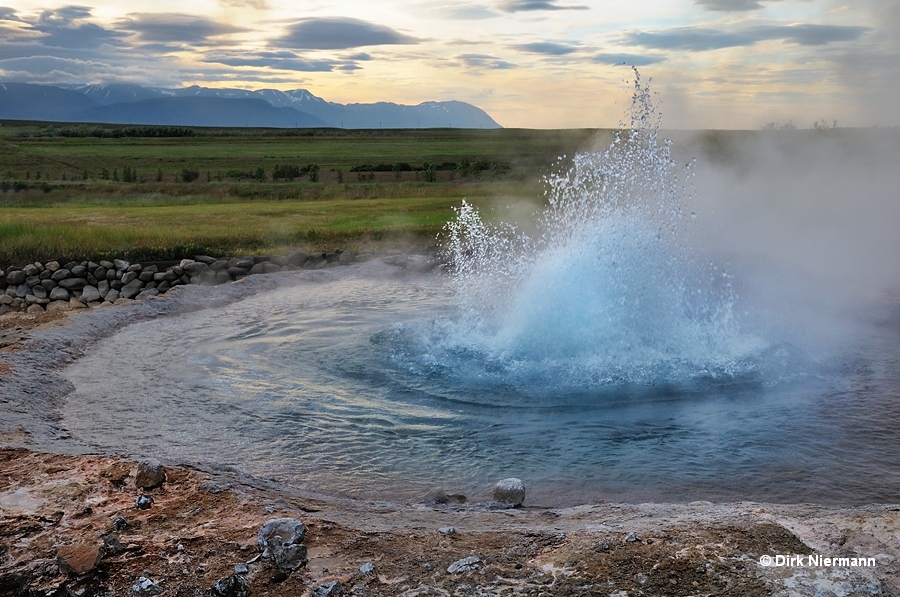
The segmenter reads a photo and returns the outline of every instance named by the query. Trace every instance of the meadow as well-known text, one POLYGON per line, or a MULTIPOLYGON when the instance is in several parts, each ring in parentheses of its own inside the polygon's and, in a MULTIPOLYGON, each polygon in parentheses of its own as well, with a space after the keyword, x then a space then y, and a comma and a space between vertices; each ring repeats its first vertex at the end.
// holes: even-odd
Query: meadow
POLYGON ((542 177, 551 171, 560 156, 608 143, 612 132, 591 130, 310 130, 210 129, 2 122, 0 128, 0 265, 51 259, 91 259, 123 257, 135 260, 172 259, 197 253, 226 254, 278 252, 290 247, 324 250, 340 247, 376 249, 432 243, 463 198, 490 210, 514 203, 540 203, 543 195, 542 177))

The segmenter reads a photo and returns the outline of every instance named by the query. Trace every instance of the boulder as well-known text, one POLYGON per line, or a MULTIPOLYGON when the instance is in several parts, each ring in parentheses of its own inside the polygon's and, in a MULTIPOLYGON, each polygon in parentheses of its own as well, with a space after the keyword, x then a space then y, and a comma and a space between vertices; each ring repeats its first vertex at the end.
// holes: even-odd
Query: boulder
POLYGON ((86 277, 88 270, 86 266, 81 265, 77 265, 70 269, 72 276, 80 278, 82 277, 86 277))
POLYGON ((508 507, 520 507, 524 501, 525 495, 525 488, 523 482, 517 478, 507 478, 497 482, 493 489, 492 495, 495 502, 508 507))
POLYGON ((81 289, 88 285, 88 280, 84 278, 76 277, 71 278, 67 278, 63 280, 59 281, 59 286, 68 290, 76 290, 81 289))
POLYGON ((129 282, 123 285, 120 292, 120 297, 131 299, 137 296, 143 286, 143 282, 137 279, 134 279, 129 282))
POLYGON ((58 282, 67 278, 71 275, 70 270, 63 268, 57 270, 52 274, 50 279, 58 282))
POLYGON ((152 458, 149 458, 138 461, 137 468, 135 475, 135 484, 138 488, 148 490, 160 487, 166 482, 166 475, 161 464, 157 459, 152 458))
POLYGON ((60 269, 61 266, 60 266, 59 262, 54 260, 55 261, 50 261, 45 264, 45 270, 47 271, 54 272, 60 269))
POLYGON ((114 289, 110 289, 107 293, 105 297, 104 297, 106 301, 111 303, 115 303, 117 299, 119 299, 120 295, 119 291, 114 289))
POLYGON ((64 546, 59 549, 57 553, 57 559, 60 569, 64 572, 72 576, 78 576, 89 573, 96 568, 102 557, 102 552, 99 545, 92 545, 81 543, 76 545, 64 546))
POLYGON ((447 571, 450 574, 454 574, 471 571, 475 570, 480 567, 481 559, 477 556, 471 556, 455 561, 448 566, 447 571))
MULTIPOLYGON (((121 280, 123 284, 127 284, 135 280, 140 278, 138 272, 132 271, 126 271, 123 275, 121 280)), ((143 282, 143 280, 140 281, 143 282)))
POLYGON ((134 583, 131 588, 133 594, 140 597, 150 597, 162 594, 163 590, 158 584, 149 578, 141 576, 134 583))
POLYGON ((22 271, 24 272, 27 277, 35 277, 39 275, 41 271, 35 264, 29 264, 24 266, 22 271))
POLYGON ((20 270, 15 270, 7 272, 6 277, 6 283, 11 286, 17 286, 22 284, 26 281, 27 276, 25 272, 20 270))
POLYGON ((102 298, 98 288, 88 285, 83 288, 81 296, 81 301, 87 303, 98 301, 102 298))
POLYGON ((312 597, 337 597, 345 595, 345 591, 343 585, 337 580, 332 580, 315 586, 312 593, 312 597))
POLYGON ((212 589, 212 595, 219 597, 250 597, 250 592, 243 577, 233 573, 232 575, 221 579, 217 581, 212 589))
POLYGON ((306 532, 306 527, 300 520, 291 518, 280 518, 267 521, 258 534, 258 546, 263 552, 264 557, 272 557, 277 567, 284 570, 295 570, 305 564, 308 558, 306 547, 302 545, 306 532))
POLYGON ((49 295, 50 301, 68 301, 70 297, 69 291, 61 287, 55 287, 50 291, 49 295))

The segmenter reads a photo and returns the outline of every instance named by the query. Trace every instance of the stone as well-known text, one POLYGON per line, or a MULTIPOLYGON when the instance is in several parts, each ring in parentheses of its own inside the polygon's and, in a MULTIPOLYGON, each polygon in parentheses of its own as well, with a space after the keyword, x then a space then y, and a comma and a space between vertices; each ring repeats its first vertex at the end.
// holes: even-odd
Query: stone
POLYGON ((312 593, 312 597, 335 597, 342 596, 346 593, 343 586, 338 580, 334 580, 316 585, 312 593))
POLYGON ((32 288, 40 284, 41 280, 37 275, 33 276, 28 276, 25 281, 26 286, 32 288))
POLYGON ((629 543, 633 543, 639 541, 639 539, 635 532, 628 532, 624 539, 624 542, 629 543))
POLYGON ((358 570, 360 574, 367 575, 371 575, 375 573, 375 565, 371 562, 366 562, 361 566, 360 566, 358 570))
POLYGON ((272 557, 277 567, 283 570, 295 570, 307 562, 308 556, 306 547, 301 545, 306 533, 306 527, 300 520, 291 518, 280 518, 267 521, 259 531, 257 543, 264 557, 272 557))
POLYGON ((4 295, 0 295, 0 305, 10 305, 14 298, 6 294, 2 294, 4 295))
POLYGON ((493 489, 492 495, 495 502, 511 507, 517 507, 521 506, 525 498, 525 487, 522 481, 517 478, 507 478, 497 482, 493 489))
POLYGON ((269 257, 268 261, 280 267, 288 265, 289 261, 287 257, 280 255, 273 255, 269 257))
POLYGON ((240 258, 235 262, 234 267, 238 267, 249 270, 255 264, 255 260, 251 257, 244 257, 240 258))
POLYGON ((105 298, 108 293, 110 289, 109 282, 104 279, 98 282, 97 287, 101 297, 105 298))
POLYGON ((131 264, 126 268, 126 272, 130 272, 139 273, 141 272, 143 268, 141 264, 131 264))
POLYGON ((142 597, 149 597, 162 594, 164 590, 155 582, 145 576, 141 576, 134 583, 131 588, 133 594, 142 597))
POLYGON ((452 574, 473 571, 480 567, 481 559, 477 556, 473 555, 456 561, 450 564, 447 569, 447 573, 452 574))
POLYGON ((162 294, 163 293, 167 292, 171 287, 171 286, 170 282, 166 281, 161 281, 157 287, 158 292, 162 294))
POLYGON ((105 298, 106 302, 114 303, 120 298, 120 294, 118 290, 110 289, 107 294, 105 298))
POLYGON ((49 303, 45 308, 46 312, 56 312, 68 310, 70 308, 69 304, 68 299, 64 300, 54 300, 49 303))
POLYGON ((113 262, 113 266, 115 270, 120 271, 124 271, 131 265, 127 261, 119 259, 115 259, 113 262))
POLYGON ((374 254, 368 253, 363 253, 356 256, 354 260, 357 263, 362 263, 370 261, 375 258, 374 254))
MULTIPOLYGON (((127 284, 135 280, 135 279, 139 279, 139 273, 132 271, 126 271, 123 275, 121 280, 123 284, 127 284)), ((140 281, 143 282, 143 280, 140 281)))
POLYGON ((232 575, 221 579, 217 581, 212 589, 212 595, 219 597, 250 597, 250 592, 243 577, 233 573, 232 575))
POLYGON ((166 474, 160 462, 154 458, 149 458, 138 461, 135 477, 135 485, 141 489, 148 490, 160 487, 166 482, 166 474))
POLYGON ((233 278, 237 278, 245 276, 249 274, 249 269, 237 266, 233 266, 226 269, 227 273, 233 278))
POLYGON ((211 264, 210 263, 210 268, 215 271, 227 269, 228 265, 228 261, 224 260, 217 260, 211 264))
POLYGON ((88 285, 83 288, 81 296, 81 301, 87 303, 98 301, 102 298, 99 291, 96 287, 88 285))
POLYGON ((45 264, 45 270, 52 272, 55 272, 60 269, 61 266, 60 266, 59 262, 54 260, 55 261, 50 261, 45 264))
POLYGON ((81 265, 77 265, 70 269, 72 276, 80 278, 81 277, 86 277, 88 272, 87 267, 81 265))
POLYGON ((8 285, 12 286, 16 286, 24 283, 27 277, 24 271, 18 270, 13 270, 6 273, 6 281, 8 285))
POLYGON ((51 276, 51 280, 58 282, 67 278, 70 277, 71 273, 69 269, 62 268, 54 272, 51 276))
POLYGON ((152 281, 158 283, 169 280, 174 279, 174 275, 170 272, 157 272, 152 275, 152 281))
POLYGON ((274 263, 263 263, 263 273, 269 274, 270 273, 275 273, 281 271, 281 266, 274 263))
POLYGON ((101 280, 106 280, 107 268, 102 266, 98 266, 98 267, 94 269, 92 273, 96 277, 98 281, 101 280))
POLYGON ((209 266, 203 262, 192 261, 192 262, 185 264, 181 266, 184 271, 186 275, 192 276, 198 276, 204 272, 209 271, 209 266))
POLYGON ((154 501, 152 497, 147 495, 142 495, 137 498, 136 503, 136 507, 142 510, 146 510, 151 508, 154 501))
POLYGON ((70 261, 63 265, 63 269, 71 270, 74 267, 78 265, 78 263, 73 261, 70 261))
POLYGON ((23 283, 19 285, 15 288, 15 293, 18 298, 25 298, 29 293, 29 287, 23 283))
POLYGON ((49 279, 46 279, 41 281, 41 287, 43 287, 48 292, 57 287, 57 283, 56 282, 49 279))
POLYGON ((71 576, 80 576, 88 573, 95 569, 99 563, 102 557, 102 552, 99 546, 82 543, 76 545, 64 546, 59 549, 57 553, 57 559, 60 569, 71 576))
POLYGON ((149 282, 153 281, 155 273, 144 270, 139 273, 138 278, 139 279, 144 282, 149 282))
POLYGON ((344 251, 339 255, 338 262, 342 265, 348 265, 354 262, 356 255, 351 251, 344 251))
POLYGON ((124 530, 129 526, 127 521, 124 517, 120 516, 113 521, 113 526, 114 530, 120 532, 124 530))
POLYGON ((97 285, 99 281, 97 277, 90 273, 88 273, 86 277, 90 285, 97 286, 97 285))
POLYGON ((216 270, 215 277, 217 285, 218 284, 226 283, 232 281, 231 276, 228 271, 224 269, 216 270))
POLYGON ((67 278, 63 280, 59 281, 59 286, 68 290, 78 290, 83 288, 88 285, 87 279, 78 277, 79 278, 67 278))
POLYGON ((435 488, 425 495, 423 501, 427 505, 436 505, 445 504, 449 502, 448 497, 445 491, 441 488, 435 488))
POLYGON ((27 277, 34 277, 38 276, 41 270, 33 264, 29 264, 24 266, 22 271, 24 272, 27 277))
POLYGON ((31 314, 35 314, 39 313, 44 312, 44 307, 39 304, 32 304, 26 309, 26 313, 31 314))
POLYGON ((106 280, 111 282, 119 279, 119 273, 117 270, 113 269, 109 269, 106 273, 106 280))
POLYGON ((48 296, 47 290, 42 286, 38 285, 31 289, 34 296, 38 298, 47 298, 48 296))
POLYGON ((265 262, 255 264, 250 270, 249 273, 252 275, 261 274, 265 273, 265 262))
POLYGON ((143 282, 137 279, 134 279, 127 283, 123 285, 120 292, 120 296, 124 298, 132 299, 137 296, 143 286, 143 282))
POLYGON ((205 255, 197 255, 194 259, 195 261, 203 263, 207 265, 211 265, 213 263, 217 261, 217 259, 213 257, 205 255))
POLYGON ((105 260, 101 260, 99 263, 100 266, 105 268, 108 270, 112 270, 116 269, 116 267, 114 263, 105 260))
POLYGON ((213 286, 217 284, 216 272, 214 272, 211 270, 206 270, 208 271, 201 272, 197 278, 197 283, 202 285, 209 286, 213 286))
POLYGON ((456 528, 452 526, 446 527, 440 527, 438 530, 439 533, 446 536, 452 536, 456 535, 456 528))
POLYGON ((39 277, 39 279, 43 281, 48 280, 52 277, 53 272, 49 270, 46 269, 40 273, 38 277, 39 277))
POLYGON ((249 569, 247 565, 243 563, 240 563, 235 565, 234 569, 234 573, 244 575, 249 574, 249 569))
POLYGON ((73 297, 69 300, 69 307, 72 309, 83 309, 87 308, 86 305, 77 299, 73 297))
POLYGON ((298 251, 294 251, 288 254, 287 258, 290 263, 298 266, 302 266, 308 259, 308 255, 304 252, 298 251))

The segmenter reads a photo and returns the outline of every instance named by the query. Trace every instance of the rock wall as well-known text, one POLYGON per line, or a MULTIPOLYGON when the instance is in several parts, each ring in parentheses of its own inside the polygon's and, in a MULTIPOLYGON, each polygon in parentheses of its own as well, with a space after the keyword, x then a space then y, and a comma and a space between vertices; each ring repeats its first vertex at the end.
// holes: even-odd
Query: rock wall
MULTIPOLYGON (((216 285, 240 279, 249 275, 304 269, 315 269, 367 261, 375 257, 370 253, 357 254, 350 251, 336 250, 330 253, 321 252, 307 253, 295 251, 287 255, 254 256, 223 259, 206 256, 198 256, 178 262, 132 263, 122 260, 92 262, 88 261, 62 263, 54 261, 0 269, 0 315, 13 311, 37 312, 113 305, 163 294, 175 286, 189 284, 216 285)), ((402 254, 386 256, 401 260, 402 254)))

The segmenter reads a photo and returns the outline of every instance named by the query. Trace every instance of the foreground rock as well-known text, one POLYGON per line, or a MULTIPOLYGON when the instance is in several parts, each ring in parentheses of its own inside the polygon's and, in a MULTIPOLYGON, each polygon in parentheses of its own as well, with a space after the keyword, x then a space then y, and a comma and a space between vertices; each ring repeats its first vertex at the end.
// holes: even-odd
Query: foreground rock
POLYGON ((497 482, 493 489, 492 494, 494 501, 499 505, 503 507, 510 507, 514 508, 522 505, 525 498, 525 487, 522 481, 517 478, 507 478, 497 482))
POLYGON ((900 595, 900 505, 841 508, 809 505, 723 504, 604 504, 561 509, 496 510, 475 505, 457 510, 344 501, 333 502, 294 495, 287 496, 233 483, 228 490, 198 472, 169 468, 164 490, 157 490, 152 510, 136 510, 135 463, 111 457, 58 455, 0 448, 0 596, 60 595, 251 595, 257 597, 288 595, 671 595, 719 595, 809 597, 900 595), (280 571, 272 557, 261 558, 259 548, 271 550, 276 543, 308 547, 308 562, 294 571, 280 571), (873 565, 762 566, 761 557, 780 555, 852 558, 873 565), (95 569, 89 567, 101 536, 106 547, 95 569), (86 565, 75 573, 75 551, 84 551, 86 565), (458 530, 451 536, 434 531, 449 523, 458 530), (70 561, 74 574, 61 569, 62 560, 70 561))

